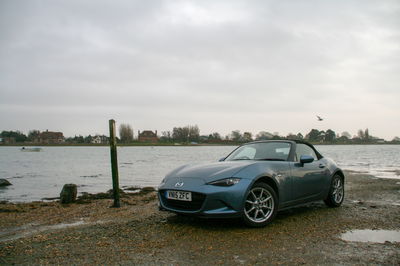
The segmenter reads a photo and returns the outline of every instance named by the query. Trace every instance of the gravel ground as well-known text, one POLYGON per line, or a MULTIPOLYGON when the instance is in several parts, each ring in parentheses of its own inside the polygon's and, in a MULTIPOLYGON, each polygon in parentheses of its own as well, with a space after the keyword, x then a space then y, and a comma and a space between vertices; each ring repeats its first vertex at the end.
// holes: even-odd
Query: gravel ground
POLYGON ((62 206, 57 202, 40 202, 21 204, 0 203, 0 264, 8 265, 17 264, 136 264, 157 265, 162 264, 177 265, 234 264, 255 265, 301 264, 358 265, 370 264, 400 265, 400 243, 386 242, 381 244, 377 243, 348 242, 341 240, 340 235, 346 231, 358 229, 373 229, 400 230, 400 180, 380 179, 360 173, 346 172, 346 196, 344 204, 339 208, 327 208, 322 201, 280 212, 273 223, 264 228, 253 229, 245 227, 239 220, 207 220, 184 217, 157 211, 156 192, 140 193, 123 197, 121 208, 110 208, 112 201, 108 199, 101 199, 62 206))

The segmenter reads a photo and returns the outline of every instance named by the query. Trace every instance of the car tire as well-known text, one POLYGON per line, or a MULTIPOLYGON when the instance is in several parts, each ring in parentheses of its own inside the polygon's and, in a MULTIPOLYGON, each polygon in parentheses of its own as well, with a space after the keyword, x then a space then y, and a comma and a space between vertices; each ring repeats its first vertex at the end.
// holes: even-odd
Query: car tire
POLYGON ((276 215, 278 207, 278 198, 276 193, 274 189, 267 184, 260 182, 253 184, 253 186, 246 195, 243 210, 243 220, 248 226, 255 227, 262 227, 267 225, 273 220, 276 215))
POLYGON ((327 197, 324 201, 327 206, 332 207, 339 207, 342 203, 344 199, 344 178, 341 176, 336 174, 332 179, 331 185, 328 196, 327 197))

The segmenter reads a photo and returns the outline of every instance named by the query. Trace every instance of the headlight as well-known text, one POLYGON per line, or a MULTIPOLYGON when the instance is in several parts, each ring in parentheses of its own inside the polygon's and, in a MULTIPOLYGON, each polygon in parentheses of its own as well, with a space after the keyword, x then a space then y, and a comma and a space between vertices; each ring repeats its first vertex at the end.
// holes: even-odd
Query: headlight
POLYGON ((208 183, 209 185, 222 186, 231 186, 237 184, 240 180, 240 178, 227 178, 223 179, 215 181, 208 183))

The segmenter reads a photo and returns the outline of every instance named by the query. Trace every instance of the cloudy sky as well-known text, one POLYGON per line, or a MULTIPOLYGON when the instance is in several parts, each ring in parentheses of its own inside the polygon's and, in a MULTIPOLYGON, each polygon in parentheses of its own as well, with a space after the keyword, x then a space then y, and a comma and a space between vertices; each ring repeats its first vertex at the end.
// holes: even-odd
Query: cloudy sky
POLYGON ((135 130, 171 130, 174 126, 199 125, 202 135, 216 131, 224 135, 234 130, 249 131, 255 134, 262 130, 283 134, 300 132, 304 134, 314 128, 325 130, 330 128, 339 133, 347 131, 354 135, 358 129, 369 128, 370 134, 390 140, 400 134, 400 1, 231 1, 161 1, 81 1, 38 1, 0 0, 0 130, 20 130, 26 133, 31 129, 62 131, 66 136, 108 133, 108 119, 114 118, 119 123, 130 123, 135 130), (316 115, 324 117, 324 122, 317 122, 316 115))

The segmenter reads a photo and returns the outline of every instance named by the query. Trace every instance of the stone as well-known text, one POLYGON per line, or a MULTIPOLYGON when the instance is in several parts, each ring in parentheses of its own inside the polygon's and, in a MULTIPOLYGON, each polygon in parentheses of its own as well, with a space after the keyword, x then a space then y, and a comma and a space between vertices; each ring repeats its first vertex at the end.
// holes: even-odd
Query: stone
POLYGON ((151 192, 155 191, 155 188, 153 187, 144 187, 140 190, 143 192, 151 192))
POLYGON ((8 181, 9 180, 4 179, 0 179, 0 187, 7 186, 13 185, 8 181))
POLYGON ((76 201, 77 193, 77 185, 75 184, 65 184, 60 194, 60 201, 62 204, 66 204, 71 203, 76 201))

